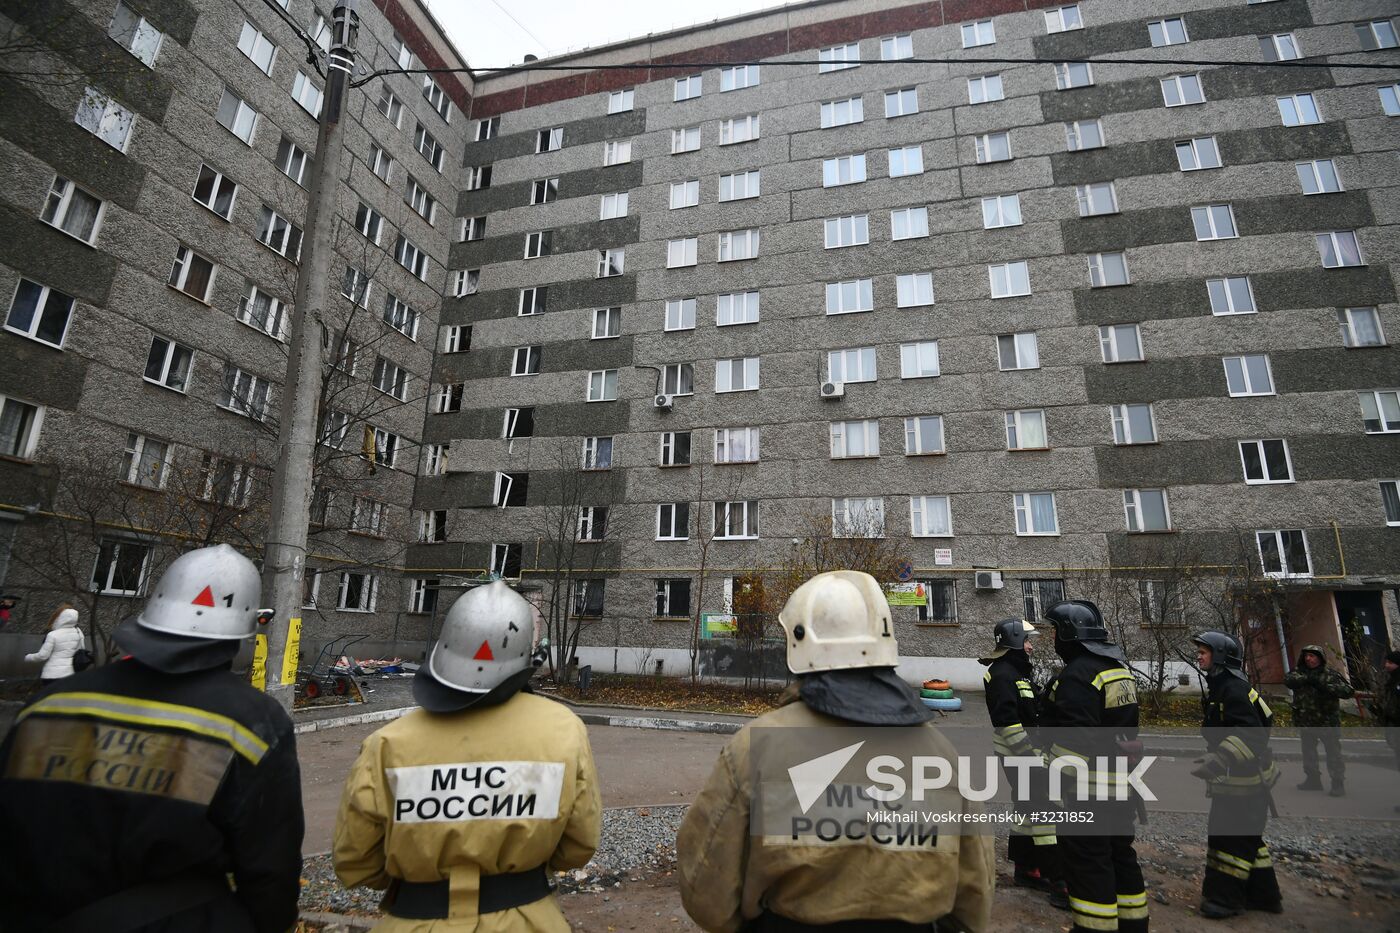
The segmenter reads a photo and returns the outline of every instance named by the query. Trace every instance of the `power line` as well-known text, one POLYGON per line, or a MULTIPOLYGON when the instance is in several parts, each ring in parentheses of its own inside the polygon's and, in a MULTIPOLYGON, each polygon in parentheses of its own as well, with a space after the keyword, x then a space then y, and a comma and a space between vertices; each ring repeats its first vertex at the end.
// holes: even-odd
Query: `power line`
POLYGON ((1356 63, 1327 61, 1317 57, 1293 60, 1245 62, 1234 60, 1202 59, 1096 58, 1038 58, 978 56, 953 58, 908 58, 890 61, 879 59, 849 59, 838 62, 815 60, 759 61, 723 61, 611 64, 550 64, 534 62, 500 68, 473 67, 457 68, 386 69, 373 72, 352 83, 358 87, 377 77, 399 74, 468 74, 474 77, 489 71, 492 77, 504 74, 558 71, 660 70, 665 71, 686 71, 747 66, 780 67, 823 65, 853 66, 862 64, 902 65, 1010 64, 1014 65, 1059 64, 1238 67, 1295 69, 1338 68, 1384 71, 1400 71, 1400 62, 1364 62, 1356 63))
POLYGON ((548 45, 544 41, 537 36, 497 0, 491 0, 492 3, 534 41, 542 47, 548 45))
POLYGON ((263 0, 264 4, 277 14, 307 46, 308 54, 307 60, 315 69, 320 77, 325 78, 325 73, 321 66, 319 56, 320 48, 305 31, 276 0, 263 0))

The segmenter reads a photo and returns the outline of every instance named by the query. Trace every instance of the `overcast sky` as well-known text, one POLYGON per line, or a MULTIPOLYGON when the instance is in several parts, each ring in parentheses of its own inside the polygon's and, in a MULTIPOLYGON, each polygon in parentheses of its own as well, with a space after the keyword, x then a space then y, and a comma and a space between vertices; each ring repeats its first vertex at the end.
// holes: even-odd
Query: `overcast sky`
POLYGON ((543 58, 569 51, 660 32, 747 12, 784 5, 776 0, 605 0, 427 0, 429 7, 472 69, 508 66, 522 61, 525 54, 533 53, 543 58))

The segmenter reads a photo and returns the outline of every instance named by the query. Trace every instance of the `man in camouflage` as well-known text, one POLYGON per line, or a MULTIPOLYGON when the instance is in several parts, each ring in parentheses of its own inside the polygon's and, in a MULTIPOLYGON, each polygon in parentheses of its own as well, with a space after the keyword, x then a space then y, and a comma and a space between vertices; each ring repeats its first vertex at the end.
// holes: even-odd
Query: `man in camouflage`
MULTIPOLYGON (((1400 650, 1393 650, 1386 653, 1384 665, 1386 679, 1384 683, 1376 692, 1375 697, 1367 706, 1379 725, 1385 727, 1385 737, 1395 756, 1397 770, 1400 770, 1400 650)), ((1400 814, 1400 805, 1396 805, 1395 811, 1400 814)))
POLYGON ((1295 669, 1285 676, 1284 684, 1292 690, 1293 724, 1300 729, 1305 780, 1296 787, 1301 790, 1322 790, 1317 750, 1317 743, 1323 744, 1330 781, 1329 796, 1339 797, 1345 794, 1345 765, 1340 744, 1340 700, 1352 697, 1355 691, 1339 671, 1328 667, 1323 647, 1316 645, 1307 645, 1301 651, 1295 669))

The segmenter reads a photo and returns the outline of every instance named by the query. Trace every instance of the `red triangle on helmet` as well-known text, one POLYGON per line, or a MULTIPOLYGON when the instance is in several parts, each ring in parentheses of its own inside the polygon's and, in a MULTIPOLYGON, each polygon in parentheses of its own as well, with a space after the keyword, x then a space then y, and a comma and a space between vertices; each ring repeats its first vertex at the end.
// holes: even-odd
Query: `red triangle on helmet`
POLYGON ((473 660, 484 661, 494 661, 494 656, 488 642, 484 640, 476 653, 473 657, 473 660))
POLYGON ((192 605, 198 605, 208 607, 214 607, 215 603, 210 586, 207 585, 192 601, 192 605))

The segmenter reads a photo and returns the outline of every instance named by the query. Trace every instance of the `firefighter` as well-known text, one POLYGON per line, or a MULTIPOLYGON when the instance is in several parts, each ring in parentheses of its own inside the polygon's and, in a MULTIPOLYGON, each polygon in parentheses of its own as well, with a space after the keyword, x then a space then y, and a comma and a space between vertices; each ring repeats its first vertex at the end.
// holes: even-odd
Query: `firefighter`
MULTIPOLYGON (((1142 753, 1137 737, 1139 715, 1135 680, 1119 648, 1110 641, 1098 606, 1087 600, 1067 600, 1051 606, 1042 617, 1054 627, 1056 653, 1065 661, 1063 669, 1045 688, 1041 724, 1052 740, 1051 756, 1087 759, 1091 787, 1100 780, 1099 758, 1109 771, 1101 777, 1111 788, 1120 785, 1124 776, 1116 770, 1115 758, 1134 758, 1142 753)), ((1093 822, 1078 833, 1067 831, 1082 824, 1067 824, 1058 839, 1059 858, 1075 931, 1123 931, 1143 933, 1148 929, 1148 909, 1144 878, 1134 848, 1134 804, 1130 801, 1081 799, 1075 781, 1067 781, 1064 810, 1093 813, 1093 822)))
POLYGON ((906 846, 882 845, 871 832, 851 844, 820 844, 816 838, 798 837, 794 844, 771 844, 761 835, 751 836, 750 820, 756 793, 753 755, 763 755, 754 731, 822 727, 852 730, 851 744, 871 735, 863 726, 906 726, 920 729, 908 752, 956 760, 956 750, 928 723, 931 716, 912 689, 894 673, 899 658, 889 606, 879 585, 872 576, 853 570, 818 573, 794 591, 778 617, 787 637, 787 664, 798 679, 784 695, 784 705, 748 724, 728 742, 700 795, 687 813, 678 833, 677 849, 682 901, 691 918, 706 932, 856 930, 878 933, 928 932, 937 920, 974 933, 989 926, 995 878, 994 837, 939 832, 933 842, 906 846))
POLYGON ((292 723, 279 704, 230 672, 232 660, 257 626, 260 582, 254 563, 226 544, 188 552, 172 562, 140 614, 119 626, 114 637, 129 657, 56 682, 25 706, 0 752, 0 820, 10 857, 0 877, 6 929, 28 930, 185 933, 282 933, 296 923, 303 829, 300 780, 292 723))
POLYGON ((530 603, 499 580, 459 596, 447 613, 442 633, 413 682, 414 696, 422 707, 368 736, 346 782, 334 836, 333 865, 343 885, 388 889, 382 905, 388 916, 375 930, 400 933, 456 930, 567 933, 569 928, 552 894, 548 871, 582 867, 594 855, 601 833, 601 805, 596 772, 584 723, 565 706, 528 692, 528 682, 545 653, 535 651, 534 611, 530 603))
POLYGON ((1269 706, 1250 685, 1242 668, 1244 656, 1236 639, 1219 632, 1205 632, 1195 637, 1198 667, 1206 675, 1208 691, 1204 701, 1203 733, 1209 753, 1192 774, 1205 780, 1211 803, 1208 821, 1208 846, 1200 915, 1212 919, 1224 919, 1252 910, 1282 914, 1282 899, 1270 853, 1262 837, 1267 822, 1271 788, 1279 777, 1268 746, 1273 717, 1269 706))
POLYGON ((1007 856, 1014 863, 1014 884, 1048 891, 1060 887, 1054 823, 1031 823, 1030 813, 1048 810, 1048 790, 1042 769, 1031 772, 1031 787, 1019 794, 1010 768, 1005 767, 1006 757, 1042 757, 1036 743, 1038 696, 1032 677, 1030 638, 1037 634, 1032 624, 1016 618, 1000 621, 993 629, 994 651, 978 660, 989 668, 984 674, 985 698, 995 735, 993 743, 1013 792, 1013 808, 1025 820, 1011 825, 1007 856))
POLYGON ((1322 790, 1316 744, 1321 743, 1325 752, 1330 782, 1329 796, 1340 797, 1345 795, 1345 764, 1340 742, 1340 700, 1351 698, 1355 691, 1339 671, 1328 667, 1324 650, 1320 645, 1308 645, 1301 649, 1296 668, 1285 676, 1284 684, 1292 690, 1293 722, 1300 730, 1305 780, 1296 787, 1300 790, 1322 790))

